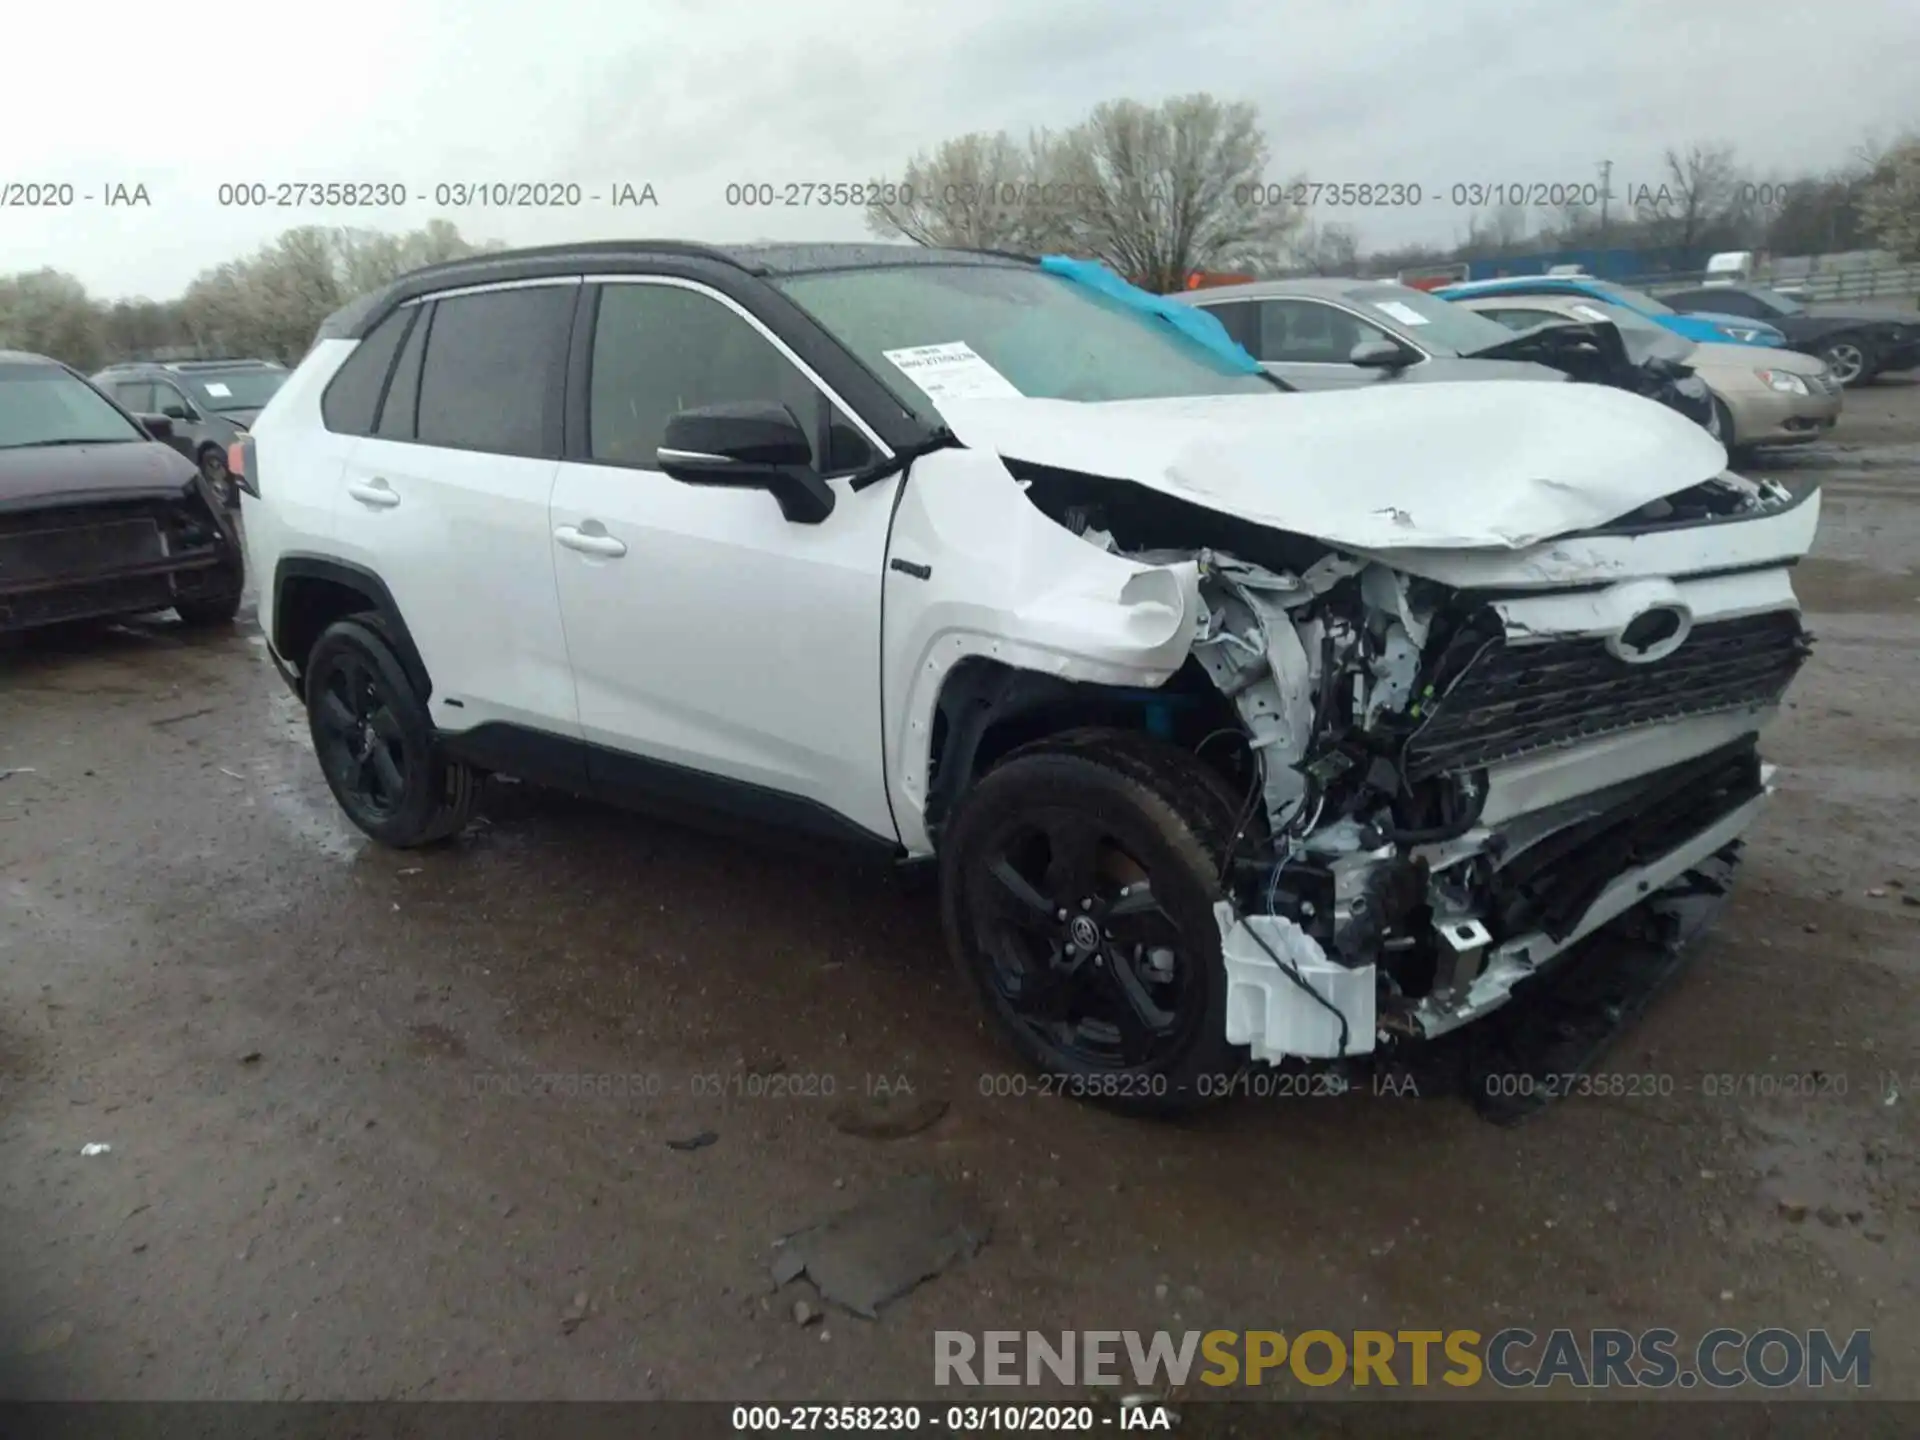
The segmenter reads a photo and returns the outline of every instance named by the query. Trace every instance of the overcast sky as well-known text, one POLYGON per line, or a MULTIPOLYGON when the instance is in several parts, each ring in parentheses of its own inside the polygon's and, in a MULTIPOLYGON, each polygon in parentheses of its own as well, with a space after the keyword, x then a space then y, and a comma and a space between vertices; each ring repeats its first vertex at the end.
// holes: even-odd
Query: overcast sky
POLYGON ((860 238, 867 233, 857 210, 728 208, 729 182, 859 181, 896 174, 910 155, 964 131, 1066 127, 1105 98, 1158 99, 1199 90, 1256 103, 1273 152, 1272 178, 1417 182, 1429 193, 1421 208, 1319 214, 1357 226, 1367 246, 1456 238, 1468 218, 1443 193, 1453 182, 1589 182, 1611 157, 1614 192, 1658 179, 1663 147, 1724 140, 1756 171, 1788 174, 1838 163, 1863 141, 1920 124, 1920 0, 1829 0, 1818 6, 1712 0, 1217 0, 1185 7, 1137 0, 968 0, 964 6, 845 0, 328 0, 323 4, 195 3, 184 8, 94 0, 10 7, 0 113, 0 182, 70 182, 78 203, 65 210, 0 209, 0 273, 49 266, 74 273, 99 295, 173 296, 197 273, 302 222, 414 228, 443 213, 470 238, 529 243, 623 235, 715 240, 860 238), (495 181, 575 180, 587 195, 652 184, 659 205, 635 210, 598 203, 541 212, 436 208, 435 185, 495 181), (223 182, 399 182, 413 194, 405 208, 363 212, 221 208, 223 182), (100 198, 111 184, 145 185, 149 207, 104 207, 100 198))

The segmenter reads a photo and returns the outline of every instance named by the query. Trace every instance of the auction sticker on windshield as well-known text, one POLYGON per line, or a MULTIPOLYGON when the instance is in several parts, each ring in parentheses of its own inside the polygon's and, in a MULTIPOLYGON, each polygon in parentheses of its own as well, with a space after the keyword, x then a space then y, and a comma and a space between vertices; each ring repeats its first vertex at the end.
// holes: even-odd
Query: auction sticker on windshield
POLYGON ((1595 307, 1585 305, 1575 304, 1569 307, 1575 314, 1592 321, 1608 321, 1610 318, 1607 313, 1595 307))
POLYGON ((964 341, 882 351, 884 357, 932 399, 1020 398, 1021 392, 964 341))
POLYGON ((1420 326, 1428 323, 1427 318, 1402 302, 1391 300, 1375 302, 1375 308, 1404 324, 1410 326, 1420 326))
POLYGON ((231 396, 231 389, 223 383, 217 382, 205 382, 204 387, 208 394, 217 398, 227 398, 231 396))

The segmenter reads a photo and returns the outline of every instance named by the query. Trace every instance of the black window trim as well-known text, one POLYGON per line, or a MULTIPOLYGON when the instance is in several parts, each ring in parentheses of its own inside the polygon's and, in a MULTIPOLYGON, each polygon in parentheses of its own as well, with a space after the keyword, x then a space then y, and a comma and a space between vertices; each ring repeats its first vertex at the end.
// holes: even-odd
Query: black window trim
MULTIPOLYGON (((665 273, 616 272, 589 276, 575 311, 572 352, 568 366, 566 442, 562 457, 564 462, 662 475, 657 465, 592 456, 589 412, 592 362, 600 299, 609 285, 652 285, 691 291, 717 301, 744 320, 812 385, 816 391, 850 420, 881 459, 872 463, 892 462, 896 453, 879 432, 802 354, 742 300, 697 277, 665 273)), ((831 479, 858 473, 854 468, 823 477, 831 479)))
POLYGON ((364 438, 400 443, 412 440, 417 434, 420 371, 424 368, 425 346, 430 341, 433 300, 408 301, 394 312, 406 316, 398 344, 389 360, 375 402, 371 427, 364 438), (382 435, 380 428, 394 384, 399 377, 401 361, 406 358, 415 329, 422 330, 422 345, 414 379, 414 403, 407 436, 382 435))
MULTIPOLYGON (((482 447, 423 440, 418 437, 418 412, 424 381, 424 369, 432 337, 430 328, 421 354, 422 384, 416 390, 414 435, 410 437, 385 436, 374 433, 355 437, 390 444, 418 446, 427 450, 493 455, 506 460, 558 461, 564 453, 564 424, 568 362, 579 311, 577 303, 569 310, 546 377, 542 419, 541 454, 529 456, 482 447)), ((419 324, 418 312, 443 300, 497 291, 583 287, 583 277, 578 275, 548 276, 469 285, 411 298, 395 309, 414 307, 417 314, 412 324, 419 324)), ((387 396, 412 329, 411 323, 403 334, 388 367, 374 411, 376 427, 385 405, 387 396)))
MULTIPOLYGON (((375 396, 368 430, 334 430, 326 421, 326 407, 328 396, 366 342, 379 327, 375 326, 354 342, 354 347, 323 387, 319 406, 322 426, 328 433, 350 438, 392 438, 374 436, 374 428, 378 424, 397 365, 419 313, 415 309, 404 321, 396 347, 388 362, 375 396)), ((381 321, 400 315, 402 307, 396 307, 395 311, 381 321)))

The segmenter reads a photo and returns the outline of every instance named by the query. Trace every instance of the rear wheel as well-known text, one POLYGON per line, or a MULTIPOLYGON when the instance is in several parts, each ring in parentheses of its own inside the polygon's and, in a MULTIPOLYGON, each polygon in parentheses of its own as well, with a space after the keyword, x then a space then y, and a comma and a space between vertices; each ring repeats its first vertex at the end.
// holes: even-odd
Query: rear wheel
POLYGON ((943 919, 952 956, 994 1020, 1027 1061, 1060 1080, 1062 1092, 1140 1113, 1172 1113, 1222 1096, 1247 1057, 1225 1039, 1226 981, 1213 905, 1223 897, 1219 878, 1236 818, 1234 799, 1207 765, 1179 748, 1125 732, 1086 730, 1015 751, 966 795, 942 844, 943 919))
POLYGON ((458 833, 472 816, 480 778, 467 767, 443 756, 427 712, 373 615, 363 615, 334 623, 319 637, 308 659, 305 688, 312 740, 330 789, 350 821, 375 839, 400 849, 429 844, 458 833))
POLYGON ((1820 354, 1835 378, 1844 386, 1860 385, 1872 377, 1873 370, 1873 355, 1864 343, 1851 337, 1842 337, 1826 343, 1820 354))

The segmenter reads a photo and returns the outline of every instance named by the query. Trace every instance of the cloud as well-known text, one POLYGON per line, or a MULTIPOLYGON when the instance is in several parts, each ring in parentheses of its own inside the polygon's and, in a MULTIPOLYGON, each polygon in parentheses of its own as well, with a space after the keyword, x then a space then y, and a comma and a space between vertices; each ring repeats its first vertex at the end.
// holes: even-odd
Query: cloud
POLYGON ((1417 209, 1327 212, 1375 244, 1454 239, 1469 216, 1445 201, 1452 182, 1592 181, 1602 158, 1614 160, 1614 188, 1657 179, 1661 150, 1697 141, 1729 143, 1756 170, 1790 172, 1840 163, 1863 141, 1920 120, 1911 92, 1920 49, 1911 0, 1852 0, 1810 12, 1740 0, 1592 0, 1455 0, 1441 7, 1386 0, 1323 4, 1228 0, 1183 9, 1140 0, 971 0, 964 8, 837 0, 787 6, 731 0, 335 0, 321 13, 289 6, 195 12, 212 43, 181 52, 153 44, 153 7, 106 0, 87 7, 29 7, 10 19, 9 50, 55 58, 12 75, 0 95, 0 131, 10 138, 3 180, 145 181, 154 203, 144 212, 0 210, 0 273, 48 265, 74 272, 99 294, 176 294, 198 270, 248 251, 294 223, 367 224, 405 230, 443 213, 471 237, 530 243, 613 235, 826 239, 864 236, 861 215, 845 209, 728 206, 730 182, 860 181, 896 174, 911 155, 967 130, 1064 128, 1106 98, 1154 100, 1198 90, 1257 103, 1272 147, 1274 177, 1419 182, 1433 197, 1417 209), (612 183, 654 184, 658 209, 436 207, 434 186, 481 180, 561 180, 604 195, 612 183), (223 182, 397 180, 415 193, 405 209, 363 212, 221 207, 223 182))

